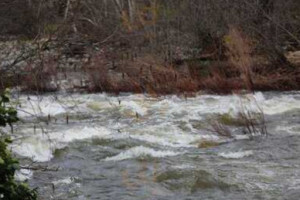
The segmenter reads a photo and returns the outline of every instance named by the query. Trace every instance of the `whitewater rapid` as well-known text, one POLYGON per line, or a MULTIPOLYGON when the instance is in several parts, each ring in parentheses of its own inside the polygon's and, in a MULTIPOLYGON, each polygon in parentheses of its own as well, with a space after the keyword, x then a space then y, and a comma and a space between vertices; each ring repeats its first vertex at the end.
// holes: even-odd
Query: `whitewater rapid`
MULTIPOLYGON (((46 96, 21 96, 18 100, 18 114, 21 120, 28 121, 39 119, 46 121, 50 118, 50 123, 62 124, 66 123, 66 116, 75 123, 83 120, 79 118, 90 115, 108 120, 103 126, 92 124, 85 124, 78 126, 55 130, 44 125, 42 130, 38 125, 20 130, 23 138, 13 145, 13 151, 19 155, 31 158, 35 161, 42 162, 52 160, 55 149, 63 148, 71 142, 78 140, 85 140, 91 138, 102 138, 116 140, 124 138, 132 138, 163 146, 178 147, 195 147, 200 140, 216 140, 221 139, 216 135, 203 133, 192 126, 191 121, 204 119, 206 115, 230 113, 232 116, 239 112, 241 106, 247 107, 247 109, 257 111, 257 104, 266 115, 274 115, 297 109, 300 109, 300 94, 283 95, 269 98, 259 92, 252 95, 246 95, 242 96, 234 95, 227 96, 201 95, 185 100, 175 96, 162 97, 157 99, 140 95, 132 95, 115 97, 104 94, 54 96, 50 95, 46 96), (115 118, 111 119, 107 118, 109 112, 116 112, 120 118, 124 118, 131 123, 137 123, 133 125, 144 129, 144 131, 131 129, 130 125, 119 122, 115 118), (186 132, 179 128, 180 122, 185 127, 186 132), (151 124, 146 123, 151 120, 151 124), (123 128, 125 130, 120 133, 123 128)), ((144 148, 139 148, 130 154, 146 153, 144 148)), ((293 127, 277 127, 277 129, 286 129, 291 132, 299 126, 293 127)), ((237 135, 237 139, 246 137, 237 135)), ((161 154, 170 155, 170 152, 161 154)))
MULTIPOLYGON (((68 173, 57 175, 53 172, 50 176, 57 177, 52 180, 53 185, 63 185, 62 188, 72 188, 77 191, 82 189, 82 193, 73 198, 65 196, 65 199, 81 199, 86 194, 97 193, 88 189, 84 190, 84 178, 79 175, 81 173, 94 174, 95 168, 105 172, 107 167, 117 171, 122 169, 117 167, 123 163, 134 168, 133 163, 142 161, 153 162, 159 162, 167 172, 156 173, 158 178, 164 177, 162 183, 170 176, 184 179, 197 171, 198 172, 201 165, 213 168, 210 164, 215 162, 221 165, 235 162, 239 164, 244 163, 253 170, 257 165, 257 159, 264 157, 267 153, 260 153, 261 149, 253 145, 249 145, 252 141, 251 137, 242 133, 238 127, 230 127, 234 134, 230 138, 221 136, 206 129, 207 120, 223 114, 236 117, 241 110, 251 111, 255 113, 263 111, 266 118, 266 125, 271 136, 289 139, 288 137, 300 137, 299 115, 300 107, 300 92, 294 92, 285 93, 266 93, 258 92, 254 94, 242 95, 207 95, 199 94, 194 97, 184 98, 176 96, 150 97, 152 96, 126 94, 115 96, 107 94, 61 94, 36 96, 30 95, 13 96, 12 105, 17 108, 20 121, 17 125, 13 136, 15 140, 11 146, 12 151, 26 161, 49 165, 59 164, 63 171, 69 168, 68 173), (69 174, 75 168, 79 171, 74 174, 69 174), (244 140, 247 145, 239 146, 244 140), (78 168, 69 163, 77 163, 78 168), (83 172, 85 168, 93 171, 83 172), (206 149, 206 143, 212 145, 206 149), (181 177, 181 173, 189 175, 181 177), (87 164, 94 163, 93 167, 87 164)), ((40 173, 29 170, 18 171, 17 177, 21 180, 29 179, 34 184, 45 184, 38 175, 44 177, 40 173)), ((262 183, 258 185, 248 185, 243 182, 248 191, 259 187, 267 187, 262 183)), ((237 181, 242 172, 249 176, 254 174, 235 169, 237 174, 233 181, 237 181)), ((162 193, 166 192, 168 197, 171 190, 168 186, 162 193)), ((220 184, 213 178, 208 178, 214 184, 220 184)), ((266 141, 266 152, 272 151, 267 149, 270 144, 266 141)), ((172 180, 172 187, 178 186, 172 180)), ((281 148, 273 151, 281 152, 281 148)), ((111 174, 109 180, 116 175, 111 174)), ((150 171, 154 167, 148 166, 150 171)), ((128 171, 129 175, 136 176, 128 171)), ((121 174, 122 180, 125 175, 121 174)), ((124 188, 120 186, 120 191, 124 188)))

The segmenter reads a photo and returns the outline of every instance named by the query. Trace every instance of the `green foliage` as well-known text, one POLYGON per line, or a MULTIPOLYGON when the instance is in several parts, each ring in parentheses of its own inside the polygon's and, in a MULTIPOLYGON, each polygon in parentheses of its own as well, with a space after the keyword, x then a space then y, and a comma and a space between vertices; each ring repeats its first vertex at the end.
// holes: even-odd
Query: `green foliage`
POLYGON ((13 125, 11 124, 18 121, 17 115, 17 111, 14 109, 10 107, 6 107, 5 105, 10 102, 9 101, 8 92, 5 92, 5 93, 1 95, 0 104, 0 126, 6 126, 7 124, 11 126, 13 125))
MULTIPOLYGON (((25 183, 19 183, 15 181, 14 176, 15 172, 19 169, 19 163, 17 159, 12 157, 11 152, 7 148, 7 144, 11 142, 10 138, 6 136, 1 135, 0 140, 0 199, 9 200, 37 200, 37 194, 35 190, 31 190, 25 183)), ((17 111, 11 107, 6 106, 9 102, 8 92, 1 95, 0 104, 0 126, 4 127, 7 125, 12 126, 13 123, 18 121, 17 115, 17 111)))

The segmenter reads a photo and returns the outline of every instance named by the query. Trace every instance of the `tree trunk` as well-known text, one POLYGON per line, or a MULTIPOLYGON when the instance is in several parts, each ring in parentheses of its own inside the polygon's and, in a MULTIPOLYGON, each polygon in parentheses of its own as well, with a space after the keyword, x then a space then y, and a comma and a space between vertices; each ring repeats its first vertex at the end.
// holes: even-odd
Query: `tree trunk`
POLYGON ((66 5, 66 6, 64 14, 64 21, 68 20, 67 19, 70 7, 70 0, 67 0, 66 5))
POLYGON ((135 1, 133 0, 128 0, 128 14, 129 12, 130 23, 133 23, 134 22, 135 12, 135 1))

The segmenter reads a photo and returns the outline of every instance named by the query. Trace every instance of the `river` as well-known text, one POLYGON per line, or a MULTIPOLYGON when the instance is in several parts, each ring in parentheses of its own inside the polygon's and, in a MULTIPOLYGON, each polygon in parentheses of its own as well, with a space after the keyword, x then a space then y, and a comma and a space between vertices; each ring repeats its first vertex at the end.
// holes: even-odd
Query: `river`
POLYGON ((38 187, 39 198, 45 200, 55 199, 88 200, 98 199, 109 200, 159 199, 163 200, 200 199, 300 199, 300 92, 258 92, 253 95, 225 95, 225 96, 201 94, 194 97, 182 98, 176 96, 152 97, 144 95, 125 94, 118 96, 103 94, 61 94, 36 96, 32 95, 13 96, 14 103, 18 108, 18 114, 21 120, 14 128, 14 142, 11 146, 13 152, 21 158, 21 164, 25 166, 33 162, 32 166, 48 166, 48 168, 58 170, 33 170, 23 169, 16 174, 17 178, 23 180, 28 179, 28 183, 33 187, 38 187), (221 136, 208 129, 208 119, 225 114, 235 116, 242 108, 257 111, 258 106, 264 113, 268 135, 252 137, 248 134, 244 134, 241 127, 230 126, 232 137, 221 136), (204 145, 208 140, 210 145, 204 145))

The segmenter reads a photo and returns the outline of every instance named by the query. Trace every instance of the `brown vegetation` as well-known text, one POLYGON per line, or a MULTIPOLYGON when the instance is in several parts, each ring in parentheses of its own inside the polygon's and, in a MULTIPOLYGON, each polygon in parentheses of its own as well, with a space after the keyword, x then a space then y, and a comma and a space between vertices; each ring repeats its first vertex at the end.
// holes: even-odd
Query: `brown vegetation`
POLYGON ((42 58, 40 62, 35 63, 31 62, 28 62, 24 70, 23 75, 21 75, 20 80, 21 85, 20 85, 23 91, 36 92, 53 92, 58 90, 58 86, 56 82, 58 72, 57 71, 57 64, 56 59, 52 57, 47 57, 49 58, 42 58))
MULTIPOLYGON (((54 50, 61 57, 73 57, 77 59, 88 55, 90 62, 81 64, 78 68, 83 71, 73 71, 67 67, 61 66, 60 71, 57 70, 57 58, 50 62, 46 57, 40 57, 30 60, 32 56, 25 56, 21 53, 21 58, 28 66, 21 72, 8 73, 6 69, 0 73, 2 86, 26 85, 22 89, 32 91, 53 91, 60 87, 53 83, 58 78, 70 76, 70 72, 87 75, 87 84, 75 84, 74 87, 86 88, 90 91, 125 92, 160 94, 195 92, 199 90, 206 90, 219 93, 226 93, 243 89, 250 91, 257 90, 294 90, 300 88, 299 79, 299 65, 296 54, 287 51, 297 51, 300 47, 299 17, 300 5, 298 1, 290 0, 258 0, 237 0, 222 2, 218 0, 189 0, 185 1, 173 0, 122 0, 104 1, 92 0, 88 1, 70 0, 39 1, 35 0, 26 1, 18 0, 12 1, 4 0, 0 9, 0 35, 2 40, 8 40, 12 38, 19 40, 30 40, 34 42, 46 39, 45 45, 38 48, 33 54, 39 54, 43 51, 54 50)), ((11 69, 13 65, 20 65, 18 60, 7 67, 11 69)), ((80 77, 80 82, 86 82, 85 77, 80 77)))
POLYGON ((194 92, 198 91, 198 86, 196 81, 192 79, 190 75, 182 73, 176 70, 171 66, 164 66, 162 62, 150 56, 146 56, 142 58, 128 59, 118 62, 111 62, 103 52, 93 55, 89 64, 85 66, 85 69, 89 75, 89 80, 90 84, 89 91, 94 92, 104 91, 116 93, 123 92, 148 93, 153 95, 162 94, 166 94, 188 92, 194 92))

